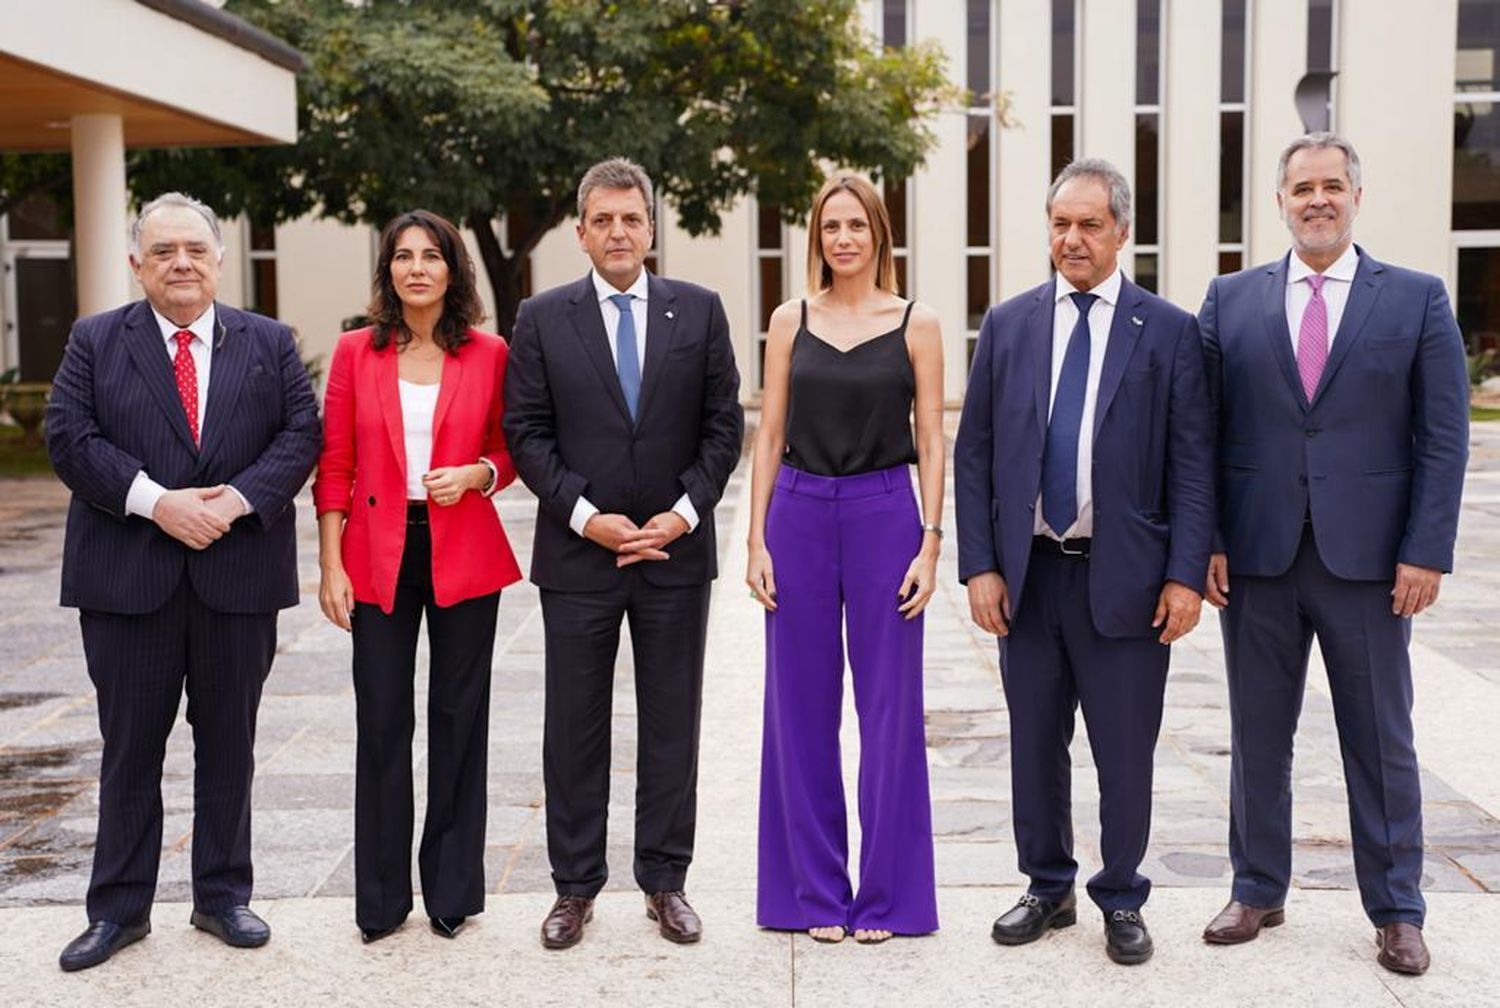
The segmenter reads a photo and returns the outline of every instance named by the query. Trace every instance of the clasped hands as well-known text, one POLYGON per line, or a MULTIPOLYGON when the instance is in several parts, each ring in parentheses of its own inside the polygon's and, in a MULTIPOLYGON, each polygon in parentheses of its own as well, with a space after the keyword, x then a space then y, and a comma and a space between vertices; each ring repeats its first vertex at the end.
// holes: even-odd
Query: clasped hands
POLYGON ((655 515, 639 526, 626 515, 615 513, 597 513, 590 517, 583 527, 583 537, 616 554, 615 562, 618 569, 646 560, 660 561, 670 558, 664 548, 689 530, 686 520, 673 510, 655 515))
POLYGON ((227 533, 233 522, 246 512, 240 497, 224 483, 210 487, 187 487, 164 492, 153 507, 151 518, 162 531, 195 550, 203 550, 227 533))

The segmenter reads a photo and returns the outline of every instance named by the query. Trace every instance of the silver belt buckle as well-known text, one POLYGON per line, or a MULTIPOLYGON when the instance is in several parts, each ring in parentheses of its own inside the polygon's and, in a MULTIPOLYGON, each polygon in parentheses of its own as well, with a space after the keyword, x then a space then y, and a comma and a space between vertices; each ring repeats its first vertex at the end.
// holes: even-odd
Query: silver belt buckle
POLYGON ((1073 550, 1068 550, 1066 538, 1058 540, 1060 552, 1065 556, 1080 557, 1084 557, 1088 554, 1083 549, 1073 550))

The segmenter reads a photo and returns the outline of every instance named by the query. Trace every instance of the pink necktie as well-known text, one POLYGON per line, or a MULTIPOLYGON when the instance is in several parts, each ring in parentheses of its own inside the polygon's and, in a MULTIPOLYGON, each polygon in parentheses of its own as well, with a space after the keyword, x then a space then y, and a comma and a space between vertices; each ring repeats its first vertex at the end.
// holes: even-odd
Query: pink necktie
POLYGON ((199 444, 199 418, 196 367, 188 347, 194 338, 193 332, 183 330, 174 335, 178 346, 173 362, 176 384, 185 412, 189 428, 195 445, 199 444))
POLYGON ((1313 292, 1301 320, 1296 354, 1298 370, 1307 400, 1312 402, 1328 358, 1328 321, 1327 306, 1321 292, 1327 277, 1320 274, 1309 274, 1306 279, 1313 292))

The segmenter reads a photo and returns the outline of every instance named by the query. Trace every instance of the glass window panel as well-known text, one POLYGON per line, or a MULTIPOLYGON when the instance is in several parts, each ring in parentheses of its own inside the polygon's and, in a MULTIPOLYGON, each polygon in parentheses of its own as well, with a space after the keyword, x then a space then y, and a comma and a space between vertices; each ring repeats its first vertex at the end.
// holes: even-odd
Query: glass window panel
POLYGON ((1333 0, 1309 0, 1308 11, 1307 66, 1308 71, 1333 69, 1333 0))
POLYGON ((760 298, 759 329, 762 333, 768 330, 771 315, 783 300, 782 261, 781 257, 764 257, 759 259, 759 286, 760 298))
POLYGON ((278 317, 278 300, 276 260, 268 258, 251 259, 251 310, 272 318, 278 317))
POLYGON ((903 180, 898 183, 886 183, 884 197, 893 233, 894 247, 899 248, 907 247, 907 237, 909 181, 903 180))
POLYGON ((1460 91, 1489 91, 1500 90, 1500 77, 1497 73, 1497 53, 1500 49, 1500 4, 1492 0, 1458 0, 1456 89, 1460 91))
POLYGON ((1137 254, 1135 258, 1135 266, 1132 278, 1140 287, 1156 294, 1158 290, 1159 257, 1155 254, 1137 254))
POLYGON ((77 316, 73 262, 66 258, 19 257, 15 260, 17 305, 13 306, 19 337, 19 359, 20 381, 51 381, 61 361, 71 325, 77 316))
POLYGON ((23 199, 8 211, 9 235, 12 239, 43 240, 68 240, 70 235, 57 203, 49 197, 34 194, 23 199))
POLYGON ((757 350, 757 363, 755 372, 757 389, 762 389, 764 384, 765 356, 767 340, 763 338, 758 338, 756 342, 757 350))
POLYGON ((644 257, 644 267, 654 275, 661 276, 659 259, 657 253, 653 252, 644 257))
POLYGON ((1161 0, 1137 0, 1136 79, 1136 104, 1155 104, 1159 103, 1161 14, 1160 8, 1161 0))
POLYGON ((969 255, 967 259, 966 325, 968 330, 977 330, 990 303, 990 257, 986 255, 969 255))
POLYGON ((966 243, 970 246, 989 246, 991 230, 991 204, 990 200, 991 170, 990 120, 971 115, 968 119, 967 144, 967 216, 966 243))
POLYGON ((1471 352, 1493 349, 1500 350, 1500 248, 1463 248, 1458 250, 1458 280, 1455 310, 1465 341, 1471 352))
POLYGON ((1053 179, 1073 159, 1074 149, 1074 116, 1070 114, 1051 116, 1051 166, 1053 179))
POLYGON ((276 247, 275 232, 274 225, 259 225, 251 223, 250 232, 250 250, 255 251, 275 251, 276 247))
POLYGON ((1052 104, 1066 106, 1074 105, 1075 7, 1075 0, 1052 0, 1052 104))
POLYGON ((966 341, 966 364, 965 371, 966 375, 972 371, 973 360, 977 346, 977 336, 973 337, 969 337, 966 341))
POLYGON ((782 249, 783 236, 779 204, 761 203, 758 207, 758 248, 763 250, 782 249))
POLYGON ((971 104, 984 106, 991 88, 991 12, 992 0, 967 0, 967 86, 972 94, 971 104))
POLYGON ((907 45, 907 0, 883 0, 883 41, 885 46, 891 48, 899 48, 907 45))
POLYGON ((897 293, 908 298, 915 298, 908 283, 909 257, 904 254, 895 257, 894 262, 897 284, 897 293))
POLYGON ((1219 204, 1220 216, 1219 239, 1221 243, 1237 243, 1243 241, 1244 141, 1244 112, 1222 112, 1221 117, 1220 177, 1220 195, 1219 204))
POLYGON ((1245 101, 1246 0, 1223 0, 1222 17, 1221 102, 1236 103, 1245 101))
POLYGON ((1158 244, 1160 115, 1153 113, 1136 115, 1135 170, 1135 217, 1134 236, 1137 244, 1150 245, 1158 244))
POLYGON ((1452 227, 1456 229, 1486 229, 1500 227, 1500 105, 1486 102, 1456 104, 1454 112, 1454 161, 1452 227))
POLYGON ((1243 253, 1236 251, 1226 251, 1219 254, 1219 271, 1220 275, 1236 272, 1242 269, 1243 253))

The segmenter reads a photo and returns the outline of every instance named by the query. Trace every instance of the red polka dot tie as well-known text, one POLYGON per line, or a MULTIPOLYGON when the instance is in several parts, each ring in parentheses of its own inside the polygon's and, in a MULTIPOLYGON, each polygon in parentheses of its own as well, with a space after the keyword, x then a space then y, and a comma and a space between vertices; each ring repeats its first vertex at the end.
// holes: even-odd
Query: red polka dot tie
POLYGON ((185 412, 190 432, 195 445, 199 444, 199 428, 198 387, 195 362, 188 348, 195 337, 192 332, 184 330, 176 333, 177 350, 173 362, 176 384, 185 412))

